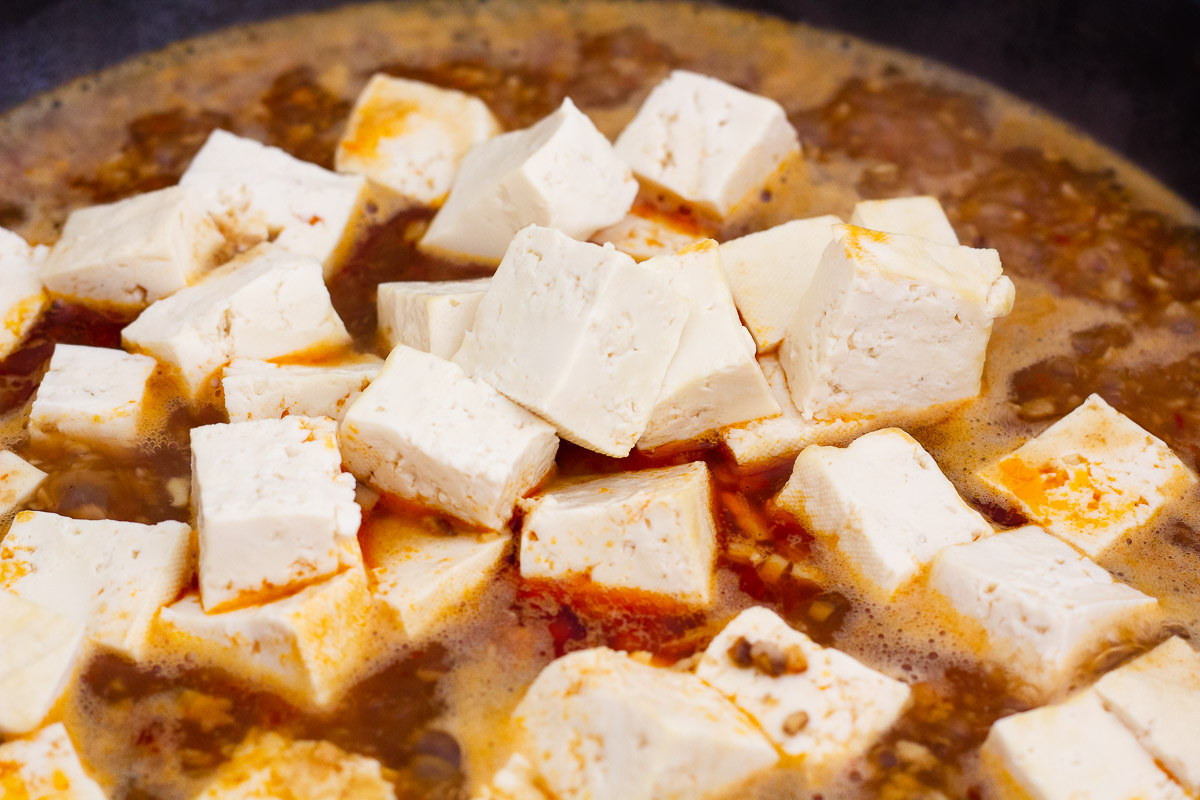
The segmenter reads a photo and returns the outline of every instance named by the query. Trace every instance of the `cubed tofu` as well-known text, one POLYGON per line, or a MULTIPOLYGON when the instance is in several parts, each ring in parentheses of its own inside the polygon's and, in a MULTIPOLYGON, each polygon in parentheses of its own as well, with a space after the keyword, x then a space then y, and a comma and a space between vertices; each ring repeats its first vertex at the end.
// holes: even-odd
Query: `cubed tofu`
POLYGON ((989 523, 963 500, 930 455, 903 430, 889 428, 866 434, 844 448, 811 446, 798 455, 788 482, 775 499, 776 506, 801 520, 854 576, 868 594, 888 599, 919 574, 944 547, 973 541, 993 532, 989 523))
POLYGON ((288 417, 281 419, 210 425, 191 430, 193 488, 199 543, 199 587, 205 611, 227 610, 277 597, 337 572, 341 567, 358 562, 357 534, 362 514, 355 500, 355 478, 341 470, 336 423, 329 418, 288 417))
POLYGON ((1200 745, 1196 735, 1200 728, 1200 655, 1184 639, 1173 637, 1150 652, 1107 674, 1093 688, 1107 710, 1116 716, 1137 739, 1145 750, 1192 796, 1200 796, 1200 745))
POLYGON ((500 135, 475 147, 465 158, 449 196, 419 244, 425 250, 451 258, 494 263, 500 261, 517 232, 531 223, 555 229, 581 241, 624 218, 639 188, 628 166, 615 154, 610 143, 568 97, 559 109, 529 128, 500 135))
POLYGON ((0 744, 0 796, 8 800, 107 800, 104 791, 85 771, 73 744, 63 724, 56 723, 43 729, 30 738, 15 740, 0 744))
POLYGON ((574 652, 551 663, 540 673, 513 714, 528 739, 527 755, 553 796, 561 800, 620 798, 624 800, 697 800, 729 794, 778 762, 778 754, 759 730, 721 695, 694 675, 646 666, 604 647, 574 652))
POLYGON ((158 609, 178 596, 192 578, 191 527, 181 522, 162 522, 154 525, 106 520, 78 520, 49 513, 21 511, 0 546, 0 586, 85 628, 87 638, 100 646, 132 660, 141 660, 147 652, 147 631, 158 609))
POLYGON ((339 420, 344 412, 378 374, 382 361, 325 366, 281 365, 253 359, 235 359, 223 370, 222 389, 226 411, 231 422, 282 418, 286 416, 329 417, 339 420))
MULTIPOLYGON (((78 664, 84 633, 83 625, 54 611, 6 590, 0 590, 0 686, 0 734, 25 734, 37 729, 57 702, 78 664)), ((4 771, 0 766, 0 788, 4 788, 4 771)))
POLYGON ((639 262, 658 256, 670 255, 687 246, 707 238, 706 233, 693 217, 679 213, 669 214, 644 204, 635 204, 624 218, 616 223, 597 232, 590 239, 597 244, 612 244, 616 249, 629 255, 639 262))
POLYGON ((1028 518, 1094 559, 1113 545, 1149 523, 1163 506, 1195 485, 1198 478, 1165 444, 1109 405, 1094 393, 1079 407, 1015 451, 978 473, 983 482, 1014 502, 1028 518))
POLYGON ((719 216, 726 216, 751 193, 761 188, 786 160, 799 154, 799 140, 782 107, 773 100, 746 92, 719 80, 677 69, 651 92, 635 116, 616 141, 616 151, 641 178, 719 216))
POLYGON ((136 447, 146 414, 147 384, 158 364, 153 358, 112 349, 57 343, 48 368, 38 388, 30 411, 29 426, 32 439, 36 442, 62 437, 69 440, 114 450, 130 449, 136 447))
POLYGON ((352 340, 334 309, 318 263, 274 245, 262 245, 209 274, 204 280, 150 306, 121 332, 125 348, 152 355, 176 371, 193 398, 215 388, 219 370, 235 358, 274 359, 292 355, 330 351, 348 346, 352 340))
POLYGON ((29 500, 47 477, 47 473, 29 463, 13 452, 5 450, 0 452, 0 519, 4 519, 17 510, 29 500))
POLYGON ((527 580, 565 582, 573 589, 611 596, 624 594, 700 607, 711 603, 716 536, 711 506, 710 472, 703 461, 684 465, 606 476, 569 484, 523 501, 524 516, 521 536, 520 573, 527 580))
POLYGON ((927 417, 940 409, 972 399, 980 393, 982 371, 994 319, 1008 314, 1014 302, 1014 284, 1003 275, 996 251, 945 246, 921 238, 839 225, 834 226, 834 241, 825 249, 809 288, 789 322, 780 353, 794 404, 806 418, 892 417, 897 422, 927 417))
POLYGON ((721 244, 721 263, 737 308, 754 339, 759 353, 766 353, 777 348, 784 338, 786 328, 812 282, 823 252, 833 239, 833 226, 842 222, 833 214, 807 219, 798 219, 721 244))
POLYGON ((387 187, 412 204, 439 206, 450 190, 463 159, 472 148, 500 133, 500 125, 482 100, 465 93, 417 81, 375 74, 358 97, 335 153, 337 172, 364 175, 376 183, 387 187))
POLYGON ((380 335, 389 350, 400 344, 447 359, 452 358, 462 343, 465 332, 471 325, 478 305, 490 284, 490 278, 472 280, 428 282, 415 281, 385 283, 378 286, 377 305, 380 335))
POLYGON ((954 610, 981 626, 986 636, 986 655, 1035 687, 1051 691, 1071 682, 1080 665, 1100 650, 1157 616, 1157 600, 1113 579, 1109 573, 1041 529, 1029 526, 942 550, 935 559, 929 576, 930 586, 946 598, 954 610))
POLYGON ((874 200, 863 200, 856 204, 849 223, 862 228, 878 231, 916 236, 948 246, 958 246, 960 242, 939 201, 934 196, 913 196, 874 200))
POLYGON ((375 759, 346 752, 326 741, 290 740, 272 732, 252 731, 233 753, 232 758, 217 769, 213 778, 197 796, 195 800, 272 800, 285 797, 289 800, 395 800, 394 786, 383 776, 381 764, 375 759))
POLYGON ((358 478, 380 490, 443 511, 472 524, 491 529, 501 530, 512 516, 517 500, 540 483, 552 467, 559 442, 553 428, 481 381, 469 378, 455 363, 400 345, 392 351, 378 377, 346 412, 339 432, 346 465, 358 478))
POLYGON ((912 702, 910 687, 870 668, 836 649, 821 647, 765 607, 753 607, 736 616, 709 645, 696 668, 696 675, 723 694, 752 718, 774 744, 787 755, 801 758, 800 768, 809 786, 818 786, 837 775, 862 756, 896 722, 912 702))
POLYGON ((83 208, 72 212, 42 269, 42 279, 51 293, 77 303, 123 311, 138 310, 191 284, 213 264, 225 241, 208 211, 203 193, 178 186, 134 196, 111 204, 83 208))
POLYGON ((0 227, 0 313, 2 320, 0 327, 0 359, 6 358, 20 346, 49 303, 49 299, 39 274, 49 249, 43 246, 31 247, 21 236, 0 227))
POLYGON ((637 443, 638 449, 647 450, 674 443, 697 440, 724 427, 764 417, 778 416, 781 411, 755 358, 755 345, 748 331, 742 325, 722 273, 720 248, 714 240, 706 240, 672 255, 654 258, 642 264, 646 269, 666 279, 672 289, 688 301, 689 311, 674 358, 669 365, 647 426, 637 443))
POLYGON ((647 427, 670 363, 677 351, 690 304, 670 287, 669 281, 610 247, 577 242, 552 229, 531 226, 518 233, 498 269, 454 360, 467 374, 479 378, 555 426, 563 438, 608 456, 626 456, 647 427))
POLYGON ((983 764, 997 798, 1021 797, 1036 800, 1182 800, 1187 796, 1158 766, 1114 716, 1106 711, 1094 691, 1085 691, 1064 702, 1005 717, 993 725, 983 746, 983 764))

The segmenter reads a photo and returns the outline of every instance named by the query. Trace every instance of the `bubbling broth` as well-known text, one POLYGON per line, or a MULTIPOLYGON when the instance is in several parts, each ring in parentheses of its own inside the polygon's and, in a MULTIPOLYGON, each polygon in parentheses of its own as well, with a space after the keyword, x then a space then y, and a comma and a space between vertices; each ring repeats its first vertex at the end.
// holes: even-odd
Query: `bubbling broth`
MULTIPOLYGON (((1097 392, 1166 443, 1193 469, 1200 458, 1200 232, 1194 211, 1111 153, 989 86, 926 62, 827 32, 716 7, 595 1, 572 4, 497 2, 379 4, 271 22, 197 39, 90 77, 13 110, 0 121, 0 222, 38 242, 53 243, 69 210, 174 184, 212 128, 223 127, 327 167, 358 89, 377 71, 459 89, 483 98, 507 129, 529 126, 570 96, 610 138, 624 126, 652 86, 676 66, 710 74, 780 101, 800 134, 805 159, 774 178, 762 195, 723 223, 697 218, 694 224, 722 241, 797 217, 831 213, 847 217, 856 200, 928 193, 938 196, 964 245, 995 248, 1018 288, 1015 311, 995 324, 981 397, 941 422, 911 430, 967 500, 1000 528, 1025 522, 974 473, 1097 392)), ((791 462, 740 469, 716 442, 689 449, 613 460, 564 443, 554 480, 704 460, 712 467, 720 547, 715 602, 704 612, 635 605, 613 596, 581 598, 521 582, 511 557, 486 592, 432 643, 378 652, 348 696, 326 713, 307 712, 214 670, 182 670, 168 663, 134 666, 112 655, 93 659, 64 710, 85 760, 124 798, 190 798, 253 727, 324 740, 380 760, 399 797, 462 798, 500 766, 510 747, 509 715, 529 683, 555 656, 597 644, 638 653, 659 666, 686 665, 737 611, 757 603, 775 609, 793 626, 914 687, 914 705, 857 770, 825 796, 900 797, 978 796, 977 751, 993 720, 1045 701, 973 657, 972 637, 921 597, 903 593, 886 608, 855 594, 802 525, 770 503, 789 475, 791 462)), ((155 391, 160 412, 135 453, 103 454, 29 443, 22 434, 27 408, 55 341, 119 348, 123 320, 57 301, 21 349, 0 365, 0 403, 6 411, 5 442, 51 475, 31 506, 71 516, 151 522, 189 519, 188 429, 224 418, 220 408, 188 409, 165 378, 155 391)), ((1149 631, 1096 659, 1097 674, 1176 632, 1200 633, 1200 512, 1194 490, 1143 531, 1104 556, 1100 564, 1161 602, 1168 627, 1149 631)), ((430 257, 414 247, 432 213, 406 210, 366 233, 329 287, 334 304, 361 352, 377 352, 375 286, 384 281, 462 279, 491 272, 430 257)), ((365 512, 361 537, 392 523, 451 533, 458 522, 384 499, 365 512)), ((783 772, 762 787, 763 797, 789 797, 795 788, 783 772)), ((643 192, 642 200, 684 214, 665 198, 643 192)))

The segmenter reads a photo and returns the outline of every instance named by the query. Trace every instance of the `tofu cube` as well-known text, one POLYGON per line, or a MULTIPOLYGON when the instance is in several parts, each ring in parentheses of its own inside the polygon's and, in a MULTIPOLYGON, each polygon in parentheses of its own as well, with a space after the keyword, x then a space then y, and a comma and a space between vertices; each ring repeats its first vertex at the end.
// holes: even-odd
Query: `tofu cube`
POLYGON ((608 141, 568 97, 559 109, 529 128, 500 135, 473 148, 464 160, 449 196, 419 244, 424 250, 450 258, 495 263, 501 260, 517 232, 531 224, 557 229, 569 237, 585 240, 599 230, 620 221, 632 205, 638 186, 628 166, 619 158, 608 141))
POLYGON ((335 153, 337 172, 363 175, 413 204, 439 206, 449 192, 462 160, 473 147, 499 134, 501 127, 484 102, 467 94, 421 82, 375 74, 358 97, 335 153))
POLYGON ((590 237, 594 244, 611 244, 618 250, 640 261, 659 256, 668 255, 708 237, 701 224, 689 215, 665 213, 649 205, 636 203, 626 216, 615 224, 602 229, 590 237))
POLYGON ((1196 485, 1197 477, 1165 444, 1109 405, 1094 393, 1079 407, 1015 451, 979 472, 981 480, 1017 505, 1028 518, 1092 558, 1099 557, 1114 544, 1148 524, 1166 504, 1196 485))
POLYGON ((483 528, 501 530, 512 516, 517 500, 540 483, 552 467, 559 442, 552 427, 482 382, 469 377, 452 362, 400 345, 392 351, 378 377, 346 412, 339 432, 346 465, 359 479, 380 490, 442 511, 483 528))
POLYGON ((746 92, 719 80, 678 69, 651 91, 635 116, 616 141, 616 153, 630 165, 638 177, 675 194, 682 199, 724 218, 750 194, 763 186, 787 159, 799 155, 800 142, 782 107, 773 100, 746 92))
POLYGON ((954 610, 983 628, 988 657, 1037 688, 1051 691, 1070 683, 1079 667, 1090 657, 1157 616, 1157 600, 1113 579, 1109 573, 1041 529, 1029 526, 943 550, 935 559, 928 579, 932 588, 944 596, 954 610))
POLYGON ((984 361, 994 319, 1010 313, 1015 287, 1003 274, 996 251, 944 246, 916 237, 884 233, 837 224, 833 241, 825 250, 809 288, 790 320, 780 353, 794 404, 806 418, 890 417, 897 421, 928 417, 949 406, 978 396, 984 361))
POLYGON ((635 263, 631 258, 610 248, 577 242, 555 230, 530 226, 517 235, 498 269, 454 360, 469 375, 479 378, 555 426, 562 438, 609 456, 627 456, 648 425, 670 363, 676 354, 689 307, 688 301, 671 289, 668 279, 635 263))
POLYGON ((973 541, 993 533, 990 524, 963 500, 930 455, 905 431, 891 428, 863 435, 845 448, 809 446, 797 457, 789 480, 774 501, 778 507, 801 520, 855 577, 869 595, 888 599, 917 576, 944 547, 973 541))
POLYGON ((327 418, 288 417, 281 419, 210 425, 191 430, 193 486, 199 542, 199 586, 204 609, 210 613, 271 599, 327 576, 358 560, 357 534, 361 519, 353 476, 342 472, 335 421, 327 418))
POLYGON ((860 201, 855 206, 849 224, 871 230, 915 236, 948 246, 958 246, 960 242, 939 201, 934 196, 913 196, 885 199, 860 201))
POLYGON ((1091 800, 1182 800, 1187 796, 1154 761, 1113 715, 1107 712, 1094 692, 1085 691, 1065 702, 1006 717, 993 724, 982 750, 984 771, 990 778, 997 797, 1027 797, 1033 800, 1073 800, 1086 797, 1091 800))
POLYGON ((156 359, 112 349, 57 343, 47 370, 37 390, 31 409, 29 422, 31 437, 35 442, 49 440, 57 436, 86 444, 117 450, 135 447, 144 426, 147 384, 157 367, 156 359))
POLYGON ((382 362, 370 361, 331 366, 281 365, 253 359, 236 359, 224 368, 222 385, 225 407, 231 422, 282 418, 286 416, 327 417, 339 419, 344 412, 378 374, 382 362))
POLYGON ((86 773, 64 725, 60 722, 46 727, 30 738, 9 741, 0 745, 0 789, 4 790, 3 797, 17 800, 106 800, 106 795, 99 785, 86 773))
POLYGON ((651 259, 642 266, 667 280, 672 289, 687 300, 690 310, 674 357, 669 364, 646 430, 638 440, 638 449, 647 450, 674 443, 697 440, 724 427, 760 418, 777 416, 782 413, 755 358, 755 348, 751 336, 742 325, 722 273, 719 245, 711 239, 671 255, 651 259))
POLYGON ((911 691, 907 685, 869 668, 837 649, 821 647, 765 607, 748 608, 732 620, 709 645, 696 668, 696 675, 728 698, 754 720, 776 747, 787 755, 801 758, 800 767, 808 786, 818 786, 837 775, 862 756, 889 730, 911 704, 911 691))
POLYGON ((1104 705, 1137 739, 1145 750, 1192 796, 1200 796, 1200 748, 1196 740, 1196 732, 1200 730, 1200 655, 1184 639, 1173 637, 1150 652, 1105 675, 1093 687, 1104 705))
POLYGON ((31 247, 21 236, 0 227, 0 313, 2 320, 0 327, 0 359, 5 359, 21 345, 50 302, 40 276, 42 265, 49 251, 45 246, 31 247))
POLYGON ((146 353, 175 369, 193 399, 214 388, 218 371, 235 358, 273 359, 300 354, 316 354, 349 346, 352 340, 333 307, 318 264, 274 245, 262 245, 209 274, 204 280, 150 306, 121 332, 125 348, 146 353))
POLYGON ((72 212, 42 269, 42 279, 50 292, 76 303, 125 311, 138 310, 191 284, 213 265, 225 241, 208 211, 203 193, 178 186, 134 196, 111 204, 83 208, 72 212))
POLYGON ((480 301, 490 285, 490 278, 473 280, 426 282, 417 281, 384 283, 378 286, 377 305, 380 335, 389 350, 400 344, 450 360, 460 347, 466 330, 471 326, 480 301))
MULTIPOLYGON (((78 663, 84 634, 84 626, 52 610, 5 590, 0 590, 0 672, 0 734, 25 734, 37 729, 60 698, 78 663)), ((4 770, 0 765, 0 787, 4 786, 4 770)))
POLYGON ((524 517, 521 536, 520 571, 523 578, 535 581, 567 582, 574 591, 624 595, 659 602, 704 606, 711 603, 716 534, 711 505, 710 473, 704 461, 679 466, 610 475, 568 484, 523 501, 524 517))
POLYGON ((721 695, 694 675, 639 664, 624 654, 603 647, 566 654, 543 669, 513 713, 528 739, 527 756, 554 797, 564 800, 591 798, 620 798, 624 800, 650 800, 726 796, 777 763, 779 756, 760 731, 721 695))
POLYGON ((767 353, 777 348, 784 338, 786 327, 811 285, 823 252, 833 239, 833 226, 842 222, 834 214, 807 219, 798 219, 721 244, 721 264, 736 305, 756 344, 758 353, 767 353))
POLYGON ((31 498, 47 477, 47 473, 29 463, 13 452, 5 450, 0 452, 0 519, 4 519, 15 512, 31 498))

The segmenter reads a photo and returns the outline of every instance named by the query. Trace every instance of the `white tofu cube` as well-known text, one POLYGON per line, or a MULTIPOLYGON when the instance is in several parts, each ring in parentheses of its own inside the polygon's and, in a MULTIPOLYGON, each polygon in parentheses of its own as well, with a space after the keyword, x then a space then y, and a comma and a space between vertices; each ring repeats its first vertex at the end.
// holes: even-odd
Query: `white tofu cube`
POLYGON ((389 188, 406 200, 416 204, 433 206, 440 205, 450 190, 463 159, 473 147, 499 134, 501 127, 484 102, 467 94, 421 82, 375 74, 360 93, 335 153, 337 172, 364 175, 373 181, 389 188))
MULTIPOLYGON (((84 626, 54 611, 27 600, 9 591, 0 590, 0 679, 0 734, 25 734, 37 729, 60 698, 78 663, 84 634, 84 626)), ((4 786, 4 768, 0 766, 0 787, 4 786)))
POLYGON ((344 412, 378 374, 382 361, 324 366, 280 365, 254 359, 235 359, 223 370, 222 389, 226 410, 232 422, 266 419, 279 419, 286 416, 329 417, 339 420, 344 412))
POLYGON ((1036 800, 1182 800, 1187 796, 1139 745, 1137 741, 1103 706, 1094 692, 1086 691, 1065 702, 1006 717, 993 724, 983 747, 983 764, 998 797, 1025 797, 1036 800))
POLYGON ((597 231, 621 220, 631 206, 638 187, 629 167, 615 154, 610 143, 568 97, 559 109, 529 128, 500 135, 475 147, 465 158, 449 196, 419 244, 423 249, 446 257, 494 263, 498 262, 519 230, 533 224, 556 229, 571 237, 584 241, 597 231))
POLYGON ((624 800, 652 800, 725 796, 777 763, 779 756, 766 739, 731 703, 692 674, 660 669, 637 663, 625 655, 602 647, 572 653, 551 663, 540 673, 513 714, 528 739, 527 756, 554 797, 564 800, 583 800, 587 798, 620 798, 624 800))
POLYGON ((472 280, 431 282, 395 282, 378 285, 377 306, 380 336, 390 350, 400 344, 447 359, 452 358, 462 343, 465 332, 471 325, 480 301, 490 285, 490 278, 472 280))
POLYGON ((204 280, 150 306, 121 332, 125 348, 148 353, 177 371, 187 390, 194 398, 215 387, 214 376, 234 358, 272 359, 346 347, 352 342, 330 299, 319 265, 312 259, 301 257, 272 244, 258 247, 208 275, 204 280))
POLYGON ((1200 729, 1200 655, 1184 639, 1173 637, 1153 650, 1101 678, 1093 687, 1107 710, 1117 717, 1149 753, 1191 795, 1200 797, 1200 746, 1195 735, 1200 729))
POLYGON ((6 518, 17 510, 31 498, 48 475, 13 452, 5 450, 0 452, 0 519, 6 518))
POLYGON ((3 798, 15 800, 107 800, 104 791, 85 771, 63 723, 56 723, 43 729, 30 738, 15 740, 0 744, 0 789, 4 790, 3 798))
POLYGON ((773 100, 746 92, 719 80, 678 69, 652 91, 615 143, 616 151, 641 178, 723 218, 751 193, 761 188, 786 160, 799 154, 799 140, 782 107, 773 100))
POLYGON ((345 464, 358 478, 380 490, 443 511, 472 524, 491 529, 501 530, 512 516, 517 499, 535 487, 552 468, 559 441, 552 427, 482 382, 469 377, 454 363, 401 345, 392 351, 378 377, 347 411, 339 428, 345 464))
POLYGON ((288 417, 281 419, 210 425, 191 430, 193 485, 199 544, 199 587, 205 611, 211 612, 264 601, 336 573, 341 567, 358 561, 357 532, 361 521, 353 476, 342 472, 335 421, 327 418, 288 417))
POLYGON ((711 507, 710 471, 703 461, 680 466, 616 474, 569 484, 525 500, 520 553, 520 573, 526 580, 568 582, 573 590, 620 594, 701 607, 711 602, 716 533, 711 507))
POLYGON ((629 255, 639 262, 657 256, 670 255, 687 246, 709 237, 698 222, 689 216, 679 213, 667 214, 645 204, 635 204, 626 216, 615 224, 597 231, 590 239, 595 244, 612 244, 616 249, 629 255))
POLYGON ((1014 452, 978 472, 983 482, 1014 502, 1029 519, 1094 559, 1115 543, 1148 524, 1166 504, 1196 485, 1197 477, 1165 444, 1109 405, 1094 393, 1080 406, 1014 452))
POLYGON ((836 649, 821 647, 766 608, 754 607, 742 612, 725 627, 704 652, 695 674, 719 691, 753 719, 775 745, 787 755, 801 758, 800 767, 808 786, 817 786, 836 776, 864 754, 896 722, 912 702, 909 686, 875 671, 836 649))
POLYGON ((777 348, 783 339, 786 327, 812 282, 823 252, 833 239, 833 226, 842 220, 832 214, 813 218, 795 220, 721 244, 721 264, 736 305, 755 342, 759 353, 765 353, 777 348))
POLYGON ((960 242, 939 201, 934 196, 914 196, 875 200, 865 200, 857 203, 848 224, 871 230, 916 236, 947 246, 958 246, 960 242))
POLYGON ((0 228, 0 313, 2 320, 0 327, 0 359, 6 358, 20 346, 49 303, 49 299, 40 276, 41 267, 49 251, 45 246, 32 247, 18 234, 0 228))
POLYGON ((127 198, 112 204, 84 208, 73 211, 42 269, 42 278, 47 288, 54 294, 81 304, 124 311, 138 310, 189 285, 214 264, 218 251, 225 241, 208 211, 203 193, 177 186, 127 198))
POLYGON ((1157 616, 1157 600, 1113 579, 1111 575, 1064 543, 1036 527, 1029 526, 943 550, 934 561, 929 578, 930 586, 947 599, 954 610, 981 626, 986 636, 987 656, 1036 687, 1050 691, 1070 682, 1080 665, 1103 648, 1157 616))
POLYGON ((667 280, 611 248, 577 242, 555 230, 530 226, 517 235, 498 269, 454 360, 467 374, 485 381, 513 400, 555 425, 561 437, 608 456, 627 456, 650 421, 667 368, 676 353, 688 312, 688 302, 671 288, 667 280))
POLYGON ((191 530, 185 523, 164 522, 153 525, 105 520, 77 520, 49 513, 21 511, 0 546, 0 586, 85 628, 87 639, 130 660, 140 660, 147 654, 147 630, 160 607, 173 600, 192 579, 191 530))
POLYGON ((715 241, 707 240, 670 256, 662 256, 643 263, 644 268, 668 280, 670 287, 688 302, 689 312, 677 350, 668 367, 646 430, 638 440, 638 449, 647 450, 673 443, 699 439, 724 427, 764 417, 778 416, 781 411, 755 358, 755 343, 742 325, 722 273, 720 249, 715 241))
POLYGON ((970 542, 993 532, 989 523, 963 500, 930 455, 905 431, 891 428, 863 435, 845 448, 810 446, 797 457, 791 477, 774 501, 778 507, 800 519, 845 566, 869 594, 888 599, 919 574, 944 547, 970 542))
POLYGON ((809 288, 789 322, 780 353, 793 401, 806 418, 892 417, 898 421, 927 416, 946 407, 978 396, 983 366, 994 319, 1006 315, 1012 308, 1015 287, 1003 274, 996 251, 944 246, 920 238, 839 225, 834 226, 834 241, 826 248, 809 288))
POLYGON ((135 447, 143 427, 147 384, 157 366, 156 359, 106 348, 60 344, 55 347, 49 366, 37 390, 30 412, 29 427, 34 442, 59 436, 86 444, 117 450, 135 447))

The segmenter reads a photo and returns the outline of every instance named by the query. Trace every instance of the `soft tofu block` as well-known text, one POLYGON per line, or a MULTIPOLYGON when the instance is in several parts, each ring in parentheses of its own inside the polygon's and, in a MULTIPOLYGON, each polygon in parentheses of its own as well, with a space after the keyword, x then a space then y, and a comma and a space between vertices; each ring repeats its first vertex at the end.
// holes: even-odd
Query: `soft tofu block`
POLYGON ((665 277, 650 271, 615 249, 577 242, 555 230, 531 226, 518 233, 498 269, 454 360, 466 373, 484 381, 555 426, 563 438, 609 456, 627 456, 648 425, 669 366, 676 353, 689 310, 688 301, 673 290, 665 277))
POLYGON ((755 343, 742 325, 722 273, 720 249, 714 240, 706 240, 672 255, 658 257, 644 263, 646 269, 668 280, 670 288, 688 301, 689 311, 674 358, 669 365, 645 431, 637 442, 639 449, 648 450, 669 444, 699 439, 726 426, 782 413, 755 358, 755 343))
POLYGON ((33 496, 47 476, 45 472, 29 463, 13 452, 5 450, 0 452, 0 520, 17 510, 33 496))
POLYGON ((13 800, 107 800, 104 791, 85 771, 63 723, 56 723, 43 729, 30 738, 10 741, 0 745, 0 796, 13 800))
POLYGON ((787 755, 801 758, 801 769, 809 786, 816 786, 833 777, 865 753, 893 725, 912 702, 909 686, 875 671, 836 649, 821 647, 766 608, 754 607, 742 612, 724 628, 704 652, 695 674, 719 691, 753 719, 775 745, 787 755))
POLYGON ((720 216, 728 215, 747 195, 763 186, 788 158, 799 154, 799 140, 782 107, 774 101, 742 90, 714 78, 677 69, 651 92, 634 118, 617 139, 616 150, 640 178, 661 187, 683 199, 720 216))
POLYGON ((136 445, 145 414, 147 384, 158 365, 154 358, 111 349, 58 343, 55 347, 48 369, 41 381, 31 408, 29 423, 31 435, 35 442, 60 436, 73 441, 115 449, 126 449, 136 445))
POLYGON ((42 280, 52 293, 86 305, 136 311, 191 284, 212 265, 225 240, 207 209, 203 193, 177 186, 131 197, 111 204, 84 208, 73 211, 42 269, 42 280))
POLYGON ((913 196, 876 200, 864 200, 856 204, 849 223, 865 229, 916 236, 949 246, 956 246, 960 243, 939 201, 934 196, 913 196))
POLYGON ((49 303, 49 299, 39 274, 49 249, 43 246, 31 247, 21 236, 0 227, 0 313, 2 320, 0 327, 0 359, 7 358, 22 343, 49 303))
POLYGON ((282 418, 286 416, 329 417, 337 420, 377 375, 382 361, 326 366, 280 365, 253 359, 235 359, 223 370, 222 389, 226 410, 231 422, 282 418))
POLYGON ((625 217, 639 188, 628 166, 617 155, 608 141, 568 97, 559 109, 529 128, 500 135, 475 147, 465 158, 449 196, 421 241, 422 249, 453 258, 493 263, 500 261, 517 231, 531 224, 557 229, 567 236, 582 240, 625 217))
POLYGON ((1200 742, 1196 739, 1200 726, 1200 655, 1184 639, 1173 637, 1150 652, 1105 675, 1093 687, 1104 705, 1137 739, 1145 750, 1160 764, 1193 796, 1200 796, 1200 742))
POLYGON ((843 563, 869 594, 888 598, 914 578, 944 547, 970 542, 993 532, 990 524, 966 503, 929 454, 906 432, 891 427, 862 436, 845 448, 809 446, 797 458, 790 478, 775 500, 776 506, 800 519, 843 563))
MULTIPOLYGON (((25 734, 38 728, 60 697, 78 662, 84 633, 84 626, 52 610, 5 590, 0 590, 0 684, 0 734, 25 734)), ((4 787, 4 772, 0 767, 0 787, 4 787)))
POLYGON ((276 245, 262 245, 209 274, 204 280, 150 306, 121 332, 125 348, 152 355, 176 371, 193 398, 214 387, 218 371, 235 358, 272 359, 345 347, 352 342, 332 303, 317 261, 296 255, 276 245))
POLYGON ((1157 600, 1113 579, 1109 573, 1041 529, 1029 526, 945 549, 935 558, 930 575, 930 586, 946 598, 954 610, 980 625, 986 636, 987 655, 1036 687, 1051 690, 1070 681, 1082 662, 1157 614, 1157 600))
POLYGON ((574 652, 551 663, 538 676, 513 714, 528 739, 527 756, 554 797, 564 800, 584 800, 588 798, 620 798, 624 800, 650 800, 717 797, 730 793, 776 763, 779 756, 759 730, 721 695, 694 675, 639 664, 624 654, 602 648, 574 652))
POLYGON ((452 362, 400 345, 392 351, 378 377, 346 412, 339 432, 346 465, 358 478, 380 490, 443 511, 472 524, 491 529, 502 529, 511 517, 518 499, 536 486, 552 468, 559 441, 552 427, 482 382, 469 377, 452 362))
POLYGON ((378 286, 377 307, 380 335, 389 350, 400 344, 447 359, 452 358, 462 343, 465 332, 471 325, 480 301, 490 285, 490 278, 472 280, 429 282, 418 281, 385 283, 378 286))
POLYGON ((306 584, 331 575, 358 560, 357 534, 362 514, 355 500, 355 478, 342 472, 336 425, 330 418, 287 417, 283 419, 209 425, 191 430, 193 487, 199 542, 199 588, 205 610, 211 612, 258 602, 290 592, 306 584))
POLYGON ((833 226, 842 220, 832 214, 813 218, 795 220, 721 244, 722 267, 738 310, 754 339, 759 353, 765 353, 777 348, 783 339, 788 324, 812 282, 823 252, 833 239, 833 226))
POLYGON ((702 461, 687 465, 611 475, 574 483, 537 495, 523 502, 524 517, 521 536, 520 571, 524 579, 570 583, 573 589, 611 595, 628 594, 698 606, 711 602, 716 535, 712 512, 709 468, 702 461))
POLYGON ((780 355, 795 406, 808 418, 892 417, 898 421, 929 416, 937 409, 974 398, 979 394, 984 361, 994 319, 1010 313, 1014 299, 1014 285, 1003 274, 996 251, 942 245, 917 237, 885 233, 836 224, 833 240, 823 253, 812 282, 788 324, 780 355))
POLYGON ((670 255, 685 247, 707 238, 700 225, 690 215, 665 213, 647 205, 636 203, 626 216, 618 222, 595 233, 590 240, 597 244, 612 244, 616 249, 629 255, 638 261, 664 255, 670 255))
POLYGON ((994 723, 983 746, 983 764, 998 797, 1027 797, 1033 800, 1182 800, 1187 796, 1154 761, 1113 715, 1107 712, 1094 691, 1085 691, 1065 702, 1006 717, 994 723))
POLYGON ((501 127, 484 102, 467 94, 421 82, 377 74, 372 77, 358 97, 335 153, 337 172, 364 175, 376 183, 387 187, 409 202, 422 205, 439 205, 449 192, 462 160, 472 148, 500 133, 501 127))
POLYGON ((1033 521, 1094 559, 1114 544, 1149 523, 1164 505, 1196 484, 1197 478, 1163 441, 1159 440, 1093 393, 1078 408, 1015 451, 978 473, 985 483, 1011 500, 1033 521))

